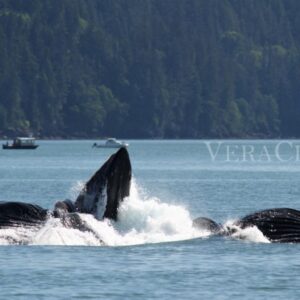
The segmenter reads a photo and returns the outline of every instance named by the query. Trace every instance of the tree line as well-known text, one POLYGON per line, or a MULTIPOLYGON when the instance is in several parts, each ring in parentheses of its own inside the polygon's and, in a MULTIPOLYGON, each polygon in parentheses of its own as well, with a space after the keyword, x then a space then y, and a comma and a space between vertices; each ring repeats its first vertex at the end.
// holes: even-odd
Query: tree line
POLYGON ((300 17, 300 2, 296 0, 215 0, 99 0, 0 0, 0 136, 31 133, 43 137, 95 137, 112 136, 134 138, 209 138, 248 137, 300 137, 300 17))

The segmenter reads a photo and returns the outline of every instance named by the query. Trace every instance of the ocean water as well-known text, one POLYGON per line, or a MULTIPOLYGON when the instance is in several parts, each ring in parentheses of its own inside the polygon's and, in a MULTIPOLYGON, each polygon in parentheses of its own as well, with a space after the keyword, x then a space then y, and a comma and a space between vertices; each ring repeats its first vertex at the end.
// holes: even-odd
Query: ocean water
MULTIPOLYGON (((118 222, 98 221, 90 216, 82 216, 98 235, 84 233, 74 229, 66 229, 55 219, 50 219, 43 228, 37 230, 21 229, 0 229, 0 299, 288 299, 300 299, 300 286, 298 278, 300 274, 299 244, 272 244, 255 228, 240 231, 233 237, 212 236, 207 232, 192 228, 192 219, 201 216, 209 217, 221 223, 229 224, 238 218, 257 210, 276 207, 300 208, 300 141, 295 140, 283 141, 276 140, 262 141, 251 140, 213 141, 130 141, 129 151, 134 175, 130 197, 125 200, 120 208, 118 222), (19 241, 21 245, 10 245, 10 238, 19 241), (105 242, 105 247, 100 243, 100 239, 105 242)), ((84 183, 114 151, 113 149, 95 149, 90 146, 96 141, 39 141, 40 147, 33 151, 20 150, 16 151, 0 150, 0 173, 1 201, 22 201, 34 203, 51 209, 56 201, 67 198, 74 199, 84 183)))

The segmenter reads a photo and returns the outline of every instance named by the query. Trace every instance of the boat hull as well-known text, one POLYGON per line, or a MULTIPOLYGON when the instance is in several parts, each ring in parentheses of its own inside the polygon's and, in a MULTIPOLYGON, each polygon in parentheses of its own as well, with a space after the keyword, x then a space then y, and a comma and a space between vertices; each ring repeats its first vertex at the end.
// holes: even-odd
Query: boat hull
POLYGON ((121 148, 125 148, 129 145, 114 145, 110 146, 102 145, 95 145, 92 147, 99 148, 113 148, 117 149, 121 148))
POLYGON ((28 149, 28 150, 32 149, 36 149, 38 146, 39 145, 34 145, 22 146, 6 145, 2 145, 2 149, 7 150, 16 150, 20 149, 21 150, 28 149))

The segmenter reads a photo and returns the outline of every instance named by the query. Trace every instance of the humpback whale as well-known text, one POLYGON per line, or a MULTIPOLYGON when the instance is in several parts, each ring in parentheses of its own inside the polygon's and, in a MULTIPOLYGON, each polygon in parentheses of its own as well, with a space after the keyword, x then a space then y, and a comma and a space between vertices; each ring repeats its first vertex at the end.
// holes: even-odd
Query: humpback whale
MULTIPOLYGON (((91 178, 87 181, 74 202, 68 199, 56 202, 53 210, 45 209, 37 205, 24 202, 0 202, 0 228, 15 227, 24 226, 22 227, 43 226, 50 217, 59 218, 64 226, 81 230, 82 231, 90 231, 96 235, 90 227, 80 218, 79 213, 91 214, 97 219, 101 220, 107 218, 116 221, 118 220, 118 208, 125 197, 129 196, 131 181, 131 165, 129 155, 126 148, 122 148, 109 157, 109 158, 91 178)), ((236 226, 243 229, 249 227, 256 226, 270 242, 275 242, 300 243, 300 211, 288 208, 274 208, 255 212, 235 221, 232 227, 225 225, 219 224, 209 218, 199 217, 193 221, 193 227, 206 230, 216 235, 233 235, 236 231, 236 226)))
POLYGON ((74 203, 68 199, 56 202, 54 209, 52 210, 45 209, 37 205, 24 202, 0 202, 0 228, 14 227, 25 226, 23 227, 38 226, 42 226, 50 217, 59 218, 66 227, 72 227, 83 231, 90 230, 79 217, 78 213, 85 213, 93 215, 98 220, 106 218, 117 221, 117 211, 119 206, 123 199, 129 195, 131 180, 131 165, 128 153, 125 148, 121 148, 116 153, 112 155, 102 166, 85 184, 74 203))
MULTIPOLYGON (((234 222, 233 225, 235 225, 242 229, 250 227, 256 226, 270 242, 279 243, 300 243, 300 211, 298 210, 287 208, 275 208, 259 211, 248 215, 234 222)), ((228 226, 219 224, 209 218, 199 217, 193 221, 193 225, 197 228, 209 231, 213 234, 222 235, 233 235, 236 231, 235 226, 229 227, 228 226)))
POLYGON ((251 226, 256 226, 263 234, 266 237, 272 242, 287 243, 300 243, 300 211, 298 210, 287 208, 274 208, 260 211, 246 216, 236 222, 236 224, 242 228, 245 228, 251 226))

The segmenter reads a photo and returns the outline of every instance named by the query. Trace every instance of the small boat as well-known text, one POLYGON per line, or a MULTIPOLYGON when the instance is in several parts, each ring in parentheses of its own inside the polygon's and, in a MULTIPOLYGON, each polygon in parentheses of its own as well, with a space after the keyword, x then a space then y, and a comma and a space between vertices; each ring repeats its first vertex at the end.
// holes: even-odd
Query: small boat
POLYGON ((117 148, 128 147, 129 145, 129 144, 122 141, 118 141, 117 139, 113 138, 108 138, 105 143, 95 143, 94 142, 93 147, 98 148, 117 148))
POLYGON ((2 145, 2 148, 5 149, 35 149, 39 146, 35 144, 35 138, 29 137, 18 137, 14 139, 12 143, 7 143, 2 145))

